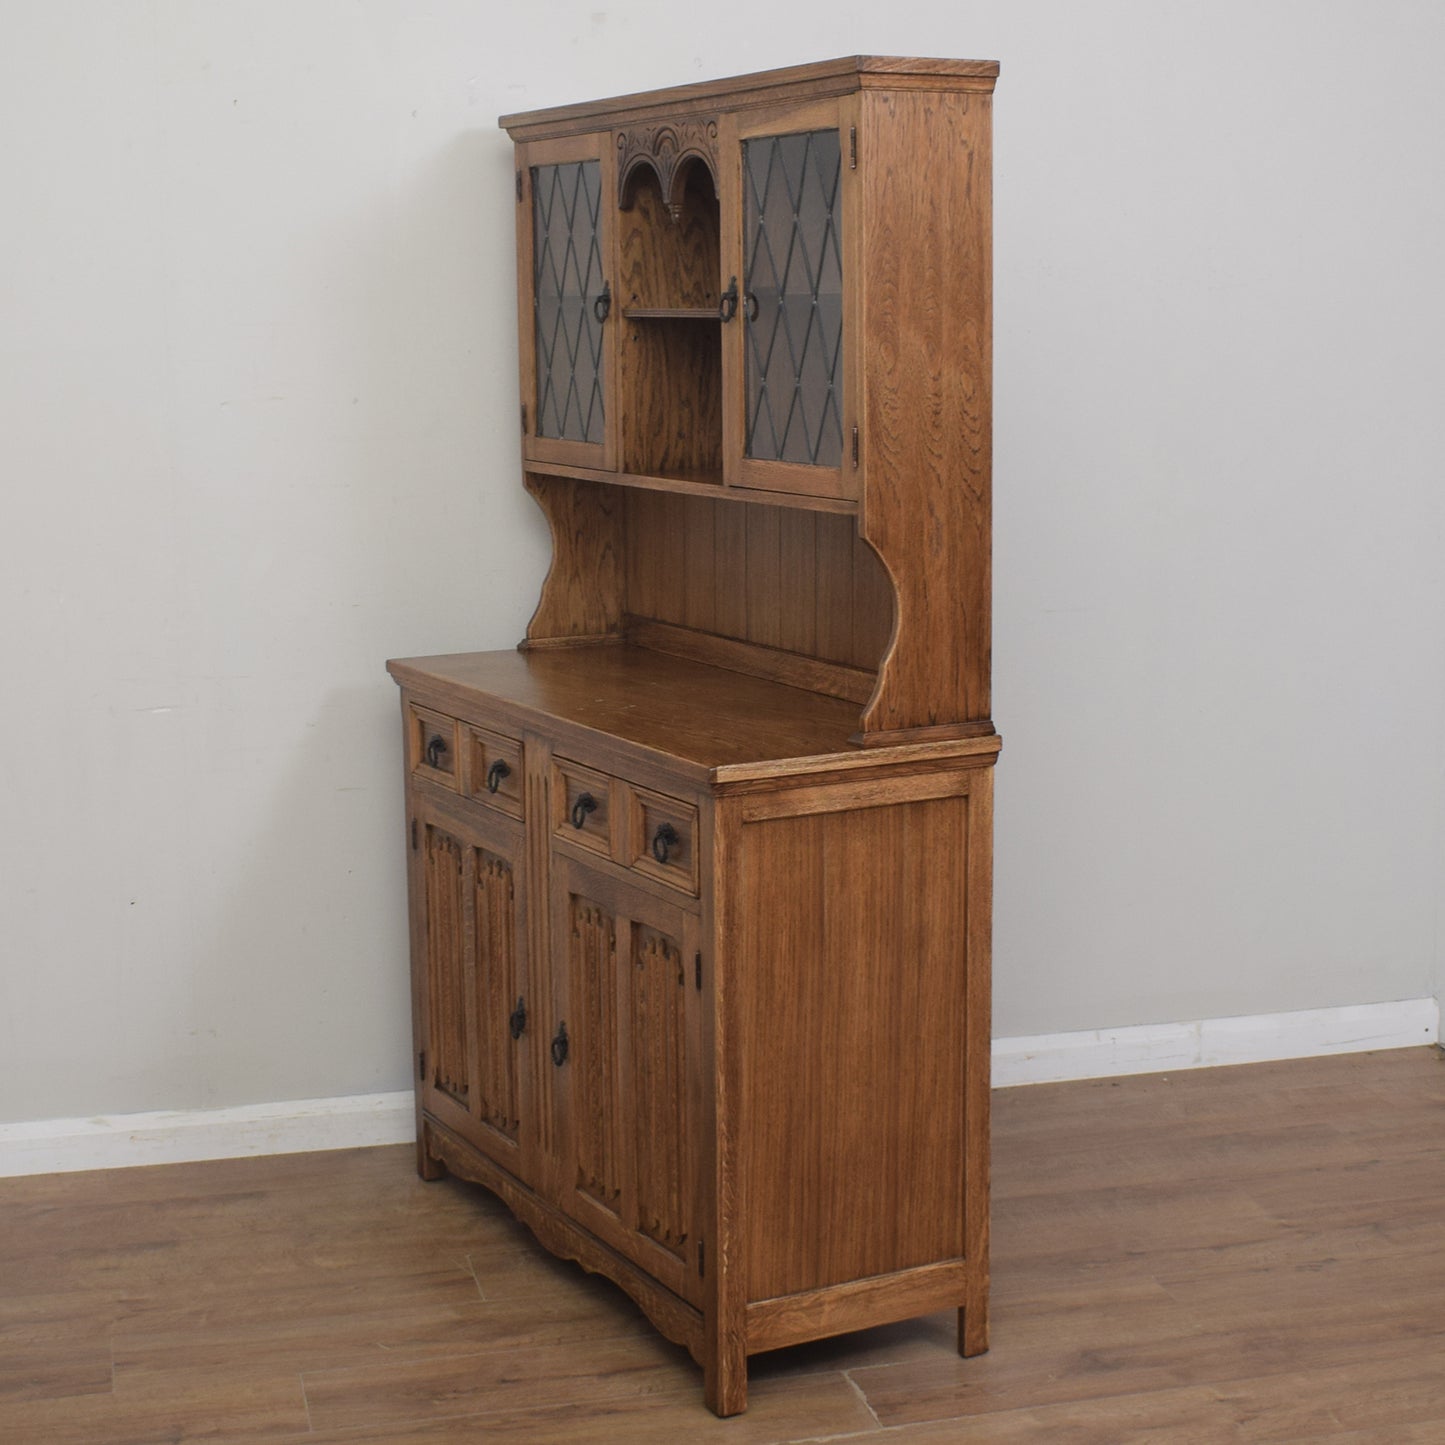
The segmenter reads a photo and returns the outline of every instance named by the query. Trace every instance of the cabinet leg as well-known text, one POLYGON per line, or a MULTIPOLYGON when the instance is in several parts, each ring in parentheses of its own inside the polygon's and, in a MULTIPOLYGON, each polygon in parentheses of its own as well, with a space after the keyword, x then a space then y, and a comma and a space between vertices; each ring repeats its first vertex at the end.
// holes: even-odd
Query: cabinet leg
POLYGON ((745 1354, 740 1350, 721 1348, 709 1356, 704 1367, 705 1402, 710 1410, 720 1418, 741 1414, 747 1406, 747 1367, 745 1354))
POLYGON ((425 1181, 435 1181, 445 1176, 446 1171, 445 1165, 431 1156, 427 1150, 424 1136, 419 1136, 416 1142, 416 1166, 419 1177, 425 1181))
POLYGON ((973 1304, 958 1309, 958 1353, 965 1358, 977 1356, 987 1352, 989 1348, 989 1323, 986 1297, 973 1304))

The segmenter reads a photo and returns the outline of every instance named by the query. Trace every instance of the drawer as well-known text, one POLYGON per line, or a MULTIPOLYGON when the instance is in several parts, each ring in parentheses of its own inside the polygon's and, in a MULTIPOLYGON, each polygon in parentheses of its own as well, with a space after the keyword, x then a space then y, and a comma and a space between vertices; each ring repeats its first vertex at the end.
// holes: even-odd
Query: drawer
POLYGON ((699 887, 698 863, 696 850, 697 810, 692 804, 638 787, 633 787, 628 849, 630 866, 636 871, 696 895, 699 887))
POLYGON ((465 787, 467 795, 518 819, 522 819, 524 793, 522 744, 518 741, 471 724, 462 724, 466 762, 465 787))
POLYGON ((458 787, 458 768, 457 723, 453 718, 412 705, 408 722, 408 760, 411 774, 428 778, 454 790, 458 787))
POLYGON ((554 765, 552 795, 553 801, 553 832, 567 838, 607 857, 611 857, 613 783, 607 775, 564 759, 555 759, 554 765))

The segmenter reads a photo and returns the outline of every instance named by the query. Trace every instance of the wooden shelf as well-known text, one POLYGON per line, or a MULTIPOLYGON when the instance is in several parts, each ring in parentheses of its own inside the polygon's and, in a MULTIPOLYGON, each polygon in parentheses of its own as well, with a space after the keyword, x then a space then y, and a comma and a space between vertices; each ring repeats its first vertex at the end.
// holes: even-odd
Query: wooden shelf
POLYGON ((672 320, 681 319, 719 322, 721 318, 716 306, 710 307, 623 307, 621 315, 627 320, 672 320))
POLYGON ((534 475, 560 477, 633 488, 700 496, 795 509, 854 515, 860 510, 855 500, 803 494, 724 486, 720 477, 714 480, 660 476, 598 469, 530 460, 524 463, 526 472, 534 475))

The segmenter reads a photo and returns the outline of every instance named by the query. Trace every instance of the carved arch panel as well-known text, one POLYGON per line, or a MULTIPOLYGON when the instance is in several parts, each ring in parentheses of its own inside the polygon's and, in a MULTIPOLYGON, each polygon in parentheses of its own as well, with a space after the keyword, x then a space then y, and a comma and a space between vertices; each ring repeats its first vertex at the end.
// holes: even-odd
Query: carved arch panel
POLYGON ((707 169, 716 190, 718 173, 718 121, 712 118, 683 120, 634 127, 617 132, 618 207, 623 210, 631 208, 634 182, 640 169, 649 169, 656 175, 662 195, 674 222, 681 216, 688 164, 696 160, 707 169))

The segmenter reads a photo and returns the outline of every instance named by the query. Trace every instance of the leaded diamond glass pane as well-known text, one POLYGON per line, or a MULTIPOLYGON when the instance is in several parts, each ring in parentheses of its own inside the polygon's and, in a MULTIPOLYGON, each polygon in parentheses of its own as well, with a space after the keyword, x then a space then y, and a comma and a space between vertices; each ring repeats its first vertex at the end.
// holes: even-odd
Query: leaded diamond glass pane
POLYGON ((841 146, 837 129, 754 139, 743 143, 745 237, 747 457, 837 467, 842 460, 842 379, 841 146))
POLYGON ((603 287, 600 227, 601 178, 599 161, 587 160, 532 168, 534 208, 534 290, 537 384, 537 436, 595 443, 603 441, 603 323, 595 315, 594 304, 603 287))

